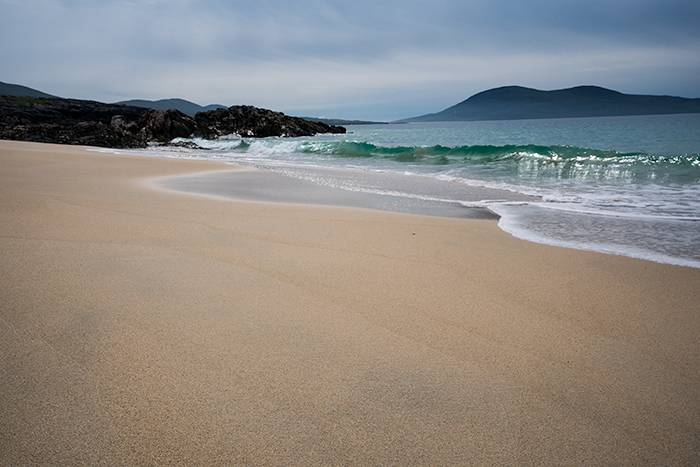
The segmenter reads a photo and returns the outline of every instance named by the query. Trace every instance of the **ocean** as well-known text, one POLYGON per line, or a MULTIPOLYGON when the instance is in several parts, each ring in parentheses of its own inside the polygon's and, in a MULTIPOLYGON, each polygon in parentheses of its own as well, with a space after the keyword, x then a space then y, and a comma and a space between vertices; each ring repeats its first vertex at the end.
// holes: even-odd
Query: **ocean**
POLYGON ((348 134, 295 138, 246 139, 235 135, 217 140, 192 140, 208 151, 155 148, 148 150, 151 155, 211 159, 249 166, 339 189, 485 208, 500 216, 499 227, 517 237, 540 243, 628 256, 689 267, 700 267, 700 114, 502 121, 390 124, 347 126, 348 134), (490 188, 488 198, 475 197, 474 187, 490 188))

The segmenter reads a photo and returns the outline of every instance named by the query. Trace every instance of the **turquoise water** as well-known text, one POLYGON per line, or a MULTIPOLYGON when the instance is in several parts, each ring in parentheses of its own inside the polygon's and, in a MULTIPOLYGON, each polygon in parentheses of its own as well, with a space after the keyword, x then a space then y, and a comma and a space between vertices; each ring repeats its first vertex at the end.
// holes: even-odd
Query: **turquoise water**
POLYGON ((619 254, 692 267, 700 267, 700 115, 677 115, 476 122, 427 123, 351 126, 347 135, 320 135, 310 138, 272 138, 259 140, 243 139, 235 135, 214 141, 194 140, 209 151, 185 151, 186 157, 213 159, 257 167, 343 189, 462 203, 466 205, 487 207, 501 216, 499 226, 514 235, 528 240, 562 246, 619 254), (497 188, 503 195, 490 199, 461 199, 458 185, 497 188), (536 196, 536 201, 515 201, 514 193, 536 196))

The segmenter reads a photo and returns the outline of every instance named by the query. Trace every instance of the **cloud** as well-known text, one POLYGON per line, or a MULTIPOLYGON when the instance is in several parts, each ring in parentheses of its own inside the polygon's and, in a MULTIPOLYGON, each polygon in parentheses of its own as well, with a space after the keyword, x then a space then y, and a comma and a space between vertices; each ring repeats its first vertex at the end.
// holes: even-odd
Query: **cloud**
POLYGON ((506 84, 520 84, 544 89, 594 83, 627 92, 700 96, 700 67, 696 51, 700 49, 700 2, 671 0, 514 1, 510 0, 355 1, 317 0, 280 1, 170 0, 131 1, 115 0, 5 0, 0 6, 0 41, 9 45, 0 50, 0 80, 28 85, 59 95, 113 101, 125 99, 181 97, 201 103, 246 103, 277 109, 328 113, 332 110, 363 113, 363 118, 398 118, 437 110, 429 104, 449 106, 483 89, 506 84))

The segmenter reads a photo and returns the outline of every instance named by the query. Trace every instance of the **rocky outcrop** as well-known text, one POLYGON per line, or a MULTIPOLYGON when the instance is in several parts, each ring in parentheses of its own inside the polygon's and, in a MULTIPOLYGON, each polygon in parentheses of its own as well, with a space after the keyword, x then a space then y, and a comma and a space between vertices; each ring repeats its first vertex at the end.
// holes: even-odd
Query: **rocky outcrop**
POLYGON ((249 106, 237 106, 197 113, 194 119, 175 109, 160 110, 71 99, 0 96, 0 139, 5 139, 66 144, 74 144, 118 148, 134 148, 145 147, 150 143, 168 143, 174 139, 195 136, 212 139, 231 134, 255 138, 275 136, 281 137, 310 136, 320 133, 345 133, 345 128, 288 116, 281 113, 249 106))
POLYGON ((74 125, 80 122, 97 122, 109 125, 114 115, 121 115, 126 122, 136 122, 143 112, 143 108, 100 103, 99 102, 73 99, 51 98, 35 98, 0 96, 0 122, 13 125, 20 124, 26 125, 31 124, 56 124, 66 126, 74 125))
POLYGON ((8 139, 39 142, 121 148, 137 148, 146 146, 147 142, 138 135, 139 126, 138 122, 144 110, 143 108, 106 104, 90 101, 54 98, 35 98, 0 96, 0 139, 8 139))
POLYGON ((314 122, 295 117, 291 117, 279 112, 248 106, 233 106, 228 108, 218 109, 205 112, 200 112, 195 115, 196 130, 195 135, 206 139, 213 139, 223 136, 235 134, 244 137, 262 138, 274 136, 289 137, 310 136, 321 133, 345 133, 346 129, 342 127, 329 125, 319 122, 314 122))
POLYGON ((172 109, 166 110, 146 109, 141 115, 138 122, 138 134, 141 139, 147 142, 159 142, 163 143, 171 141, 176 138, 185 138, 189 137, 195 133, 195 124, 194 120, 178 110, 172 109))
POLYGON ((75 125, 39 124, 16 125, 12 126, 0 124, 0 139, 62 144, 83 145, 114 148, 141 148, 146 147, 146 143, 131 133, 123 131, 99 122, 79 122, 75 125))

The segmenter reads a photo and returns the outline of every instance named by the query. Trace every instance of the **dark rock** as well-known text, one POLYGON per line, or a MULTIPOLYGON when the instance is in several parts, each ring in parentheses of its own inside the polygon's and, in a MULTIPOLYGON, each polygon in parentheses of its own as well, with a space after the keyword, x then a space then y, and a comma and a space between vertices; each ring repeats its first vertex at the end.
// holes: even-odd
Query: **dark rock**
POLYGON ((146 147, 146 141, 138 136, 138 121, 144 109, 140 108, 73 99, 0 96, 0 138, 27 141, 66 144, 90 145, 102 147, 127 148, 146 147))
POLYGON ((345 133, 345 128, 307 120, 297 117, 291 117, 279 112, 248 106, 233 106, 226 109, 217 109, 206 112, 200 112, 195 115, 196 130, 194 135, 207 139, 214 139, 222 136, 235 134, 244 137, 260 138, 265 137, 288 137, 311 136, 322 133, 345 133))
POLYGON ((210 150, 200 146, 193 142, 189 141, 179 141, 177 142, 154 143, 156 146, 169 147, 174 147, 187 149, 200 150, 210 150))
POLYGON ((80 122, 98 122, 109 125, 113 116, 120 115, 126 123, 138 121, 144 109, 142 108, 100 103, 100 102, 72 99, 50 98, 24 98, 5 96, 0 96, 0 120, 8 124, 37 124, 44 123, 64 125, 74 125, 80 122))
POLYGON ((0 139, 9 139, 51 143, 88 145, 117 148, 132 148, 145 147, 150 143, 167 143, 174 139, 195 136, 212 139, 231 134, 236 134, 245 137, 281 137, 312 136, 319 133, 345 133, 345 128, 288 116, 281 113, 249 106, 237 106, 197 113, 194 119, 175 109, 161 110, 70 99, 0 96, 0 139))
POLYGON ((139 148, 146 147, 146 143, 142 140, 129 133, 116 130, 111 126, 98 122, 80 122, 74 125, 69 126, 46 123, 13 126, 0 124, 0 139, 4 139, 50 143, 84 145, 115 148, 139 148))
POLYGON ((195 124, 194 120, 183 113, 175 109, 164 110, 146 109, 141 115, 138 122, 139 129, 138 134, 144 141, 153 142, 167 142, 177 138, 187 138, 193 135, 195 128, 195 124))

